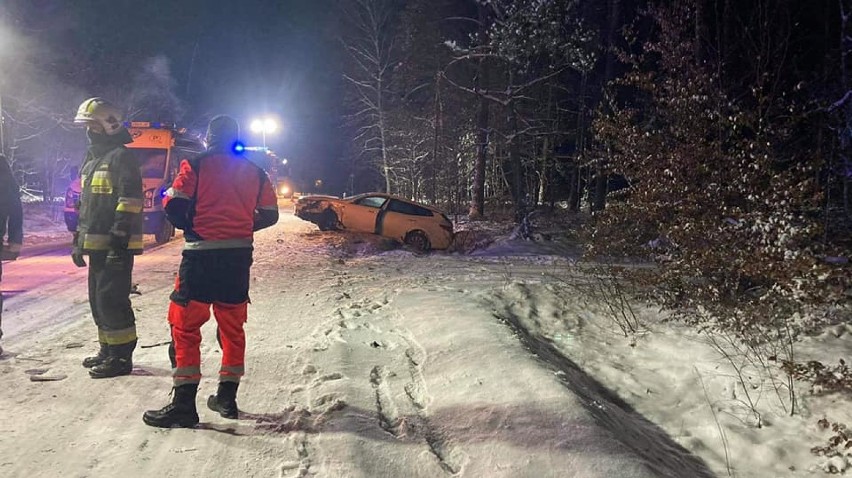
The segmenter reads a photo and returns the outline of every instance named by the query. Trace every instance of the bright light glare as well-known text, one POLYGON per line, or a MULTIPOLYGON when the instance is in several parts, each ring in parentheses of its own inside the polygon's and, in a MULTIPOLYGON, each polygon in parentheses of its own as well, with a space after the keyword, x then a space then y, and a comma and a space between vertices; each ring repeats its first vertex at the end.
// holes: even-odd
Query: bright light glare
POLYGON ((277 121, 273 118, 269 117, 269 118, 260 119, 256 119, 252 121, 250 125, 250 129, 255 133, 260 133, 269 134, 273 133, 278 129, 278 125, 277 121))
POLYGON ((278 126, 275 120, 271 118, 264 119, 263 126, 266 133, 272 133, 276 131, 278 127, 278 126))
POLYGON ((286 165, 288 162, 288 160, 287 159, 283 159, 282 161, 282 165, 286 165))
POLYGON ((289 188, 286 186, 282 186, 280 190, 282 195, 285 195, 289 193, 289 188))

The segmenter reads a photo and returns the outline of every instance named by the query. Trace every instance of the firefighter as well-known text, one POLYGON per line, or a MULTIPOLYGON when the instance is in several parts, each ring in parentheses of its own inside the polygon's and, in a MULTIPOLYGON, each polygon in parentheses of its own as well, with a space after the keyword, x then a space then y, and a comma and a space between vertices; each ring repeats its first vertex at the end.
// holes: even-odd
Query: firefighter
POLYGON ((208 126, 206 139, 207 151, 198 157, 181 162, 179 173, 164 199, 166 214, 174 226, 184 231, 185 245, 174 290, 171 294, 168 315, 172 338, 170 353, 173 370, 173 401, 162 409, 145 411, 143 421, 148 425, 158 427, 194 427, 199 421, 195 401, 201 377, 201 327, 210 317, 211 306, 218 326, 217 335, 223 353, 221 363, 217 393, 208 397, 207 406, 225 418, 237 419, 238 415, 236 396, 241 377, 244 372, 245 338, 244 329, 249 299, 249 278, 253 247, 253 232, 274 225, 278 220, 277 198, 270 180, 266 173, 247 159, 234 153, 239 136, 239 125, 233 118, 223 115, 212 118, 208 126))
POLYGON ((132 355, 137 343, 135 318, 129 297, 134 256, 142 253, 143 210, 143 193, 140 167, 133 154, 124 145, 132 142, 131 134, 122 126, 120 110, 103 98, 90 98, 80 105, 74 123, 86 125, 88 140, 88 151, 81 169, 81 192, 79 206, 79 218, 72 249, 72 262, 79 267, 86 267, 85 255, 89 256, 88 292, 91 311, 98 330, 99 352, 95 355, 84 359, 83 366, 91 369, 89 373, 92 378, 104 378, 129 375, 132 369, 132 355))
MULTIPOLYGON (((11 169, 5 157, 0 153, 0 282, 2 278, 2 261, 17 259, 20 252, 23 239, 23 216, 18 185, 13 177, 11 169), (8 234, 8 245, 4 245, 3 239, 8 234)), ((0 291, 0 339, 3 335, 2 326, 2 318, 3 302, 2 291, 0 291)), ((2 346, 0 347, 0 356, 3 352, 2 346)))

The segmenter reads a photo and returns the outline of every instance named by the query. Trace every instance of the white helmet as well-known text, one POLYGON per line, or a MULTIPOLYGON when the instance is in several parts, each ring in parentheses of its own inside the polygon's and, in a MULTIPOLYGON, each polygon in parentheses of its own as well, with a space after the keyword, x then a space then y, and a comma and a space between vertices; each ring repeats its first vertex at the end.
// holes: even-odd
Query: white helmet
POLYGON ((79 107, 73 123, 90 125, 94 123, 100 125, 104 130, 107 135, 113 135, 119 132, 122 128, 121 113, 119 109, 109 102, 99 97, 95 97, 85 100, 79 107))

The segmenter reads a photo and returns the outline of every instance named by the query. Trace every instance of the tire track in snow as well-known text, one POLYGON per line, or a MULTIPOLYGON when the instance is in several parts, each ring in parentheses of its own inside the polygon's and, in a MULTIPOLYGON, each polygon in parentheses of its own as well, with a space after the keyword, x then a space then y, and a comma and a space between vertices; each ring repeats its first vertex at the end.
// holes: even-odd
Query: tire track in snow
POLYGON ((442 469, 452 475, 456 475, 461 472, 467 459, 467 455, 461 449, 443 435, 436 427, 432 426, 426 409, 431 401, 422 372, 422 366, 428 358, 426 351, 411 337, 407 337, 399 334, 409 345, 405 352, 411 382, 405 384, 404 389, 409 399, 416 409, 423 435, 431 451, 437 458, 442 469))
POLYGON ((698 478, 711 478, 713 474, 701 460, 673 440, 658 426, 644 418, 623 400, 584 371, 551 342, 535 333, 535 326, 530 327, 526 324, 535 324, 538 319, 538 312, 534 295, 530 293, 529 285, 523 284, 518 292, 526 299, 519 302, 503 292, 494 293, 489 305, 495 309, 495 317, 509 327, 521 343, 540 360, 557 371, 561 382, 578 397, 584 406, 604 428, 609 429, 614 437, 645 460, 647 466, 662 477, 680 478, 686 476, 698 478))
POLYGON ((341 324, 346 325, 341 331, 341 336, 346 342, 368 344, 372 347, 398 354, 386 364, 374 365, 370 372, 370 382, 375 394, 375 405, 379 426, 397 439, 404 440, 422 440, 446 474, 457 475, 461 473, 468 458, 460 448, 430 423, 428 407, 431 402, 422 369, 429 356, 411 335, 394 328, 391 320, 384 311, 391 302, 386 298, 376 301, 367 299, 353 303, 341 324), (405 397, 402 403, 393 397, 405 397), (402 349, 403 353, 399 355, 396 349, 402 349))
POLYGON ((376 397, 375 404, 377 412, 379 424, 381 428, 390 433, 396 438, 403 438, 406 434, 404 420, 400 417, 399 410, 389 388, 387 381, 389 373, 385 367, 381 366, 376 366, 371 370, 370 377, 370 382, 374 388, 376 397))

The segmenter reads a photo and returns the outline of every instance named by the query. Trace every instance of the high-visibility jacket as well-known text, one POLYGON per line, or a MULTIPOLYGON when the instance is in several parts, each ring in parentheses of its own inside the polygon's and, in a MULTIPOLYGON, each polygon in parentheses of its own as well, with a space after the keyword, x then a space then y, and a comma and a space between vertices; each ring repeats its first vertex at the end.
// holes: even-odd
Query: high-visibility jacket
POLYGON ((87 156, 81 171, 81 189, 76 247, 84 252, 107 251, 115 248, 115 244, 122 243, 127 244, 127 250, 134 254, 141 254, 143 247, 143 191, 140 167, 132 152, 123 145, 131 141, 129 134, 118 134, 114 136, 90 134, 90 143, 87 156))
POLYGON ((179 173, 163 200, 167 217, 174 226, 184 230, 185 250, 246 248, 252 247, 254 231, 273 225, 278 221, 277 197, 267 173, 244 157, 220 151, 209 151, 198 157, 181 161, 179 173))

